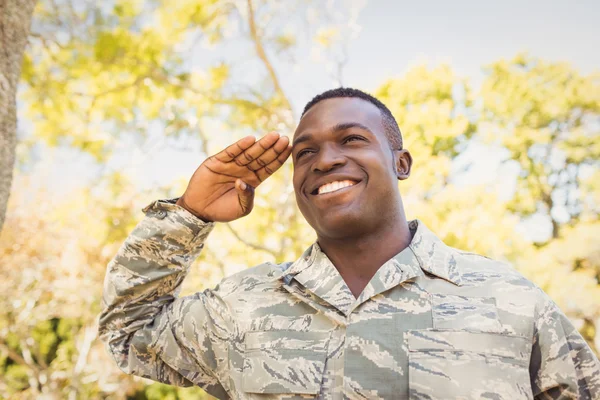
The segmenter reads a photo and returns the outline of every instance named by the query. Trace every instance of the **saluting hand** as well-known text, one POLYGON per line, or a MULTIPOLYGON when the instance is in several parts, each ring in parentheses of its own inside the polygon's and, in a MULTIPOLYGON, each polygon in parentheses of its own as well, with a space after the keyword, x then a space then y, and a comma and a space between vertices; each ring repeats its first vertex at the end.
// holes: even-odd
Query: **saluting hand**
POLYGON ((206 159, 194 173, 184 193, 176 203, 205 221, 229 222, 249 214, 253 208, 254 194, 254 189, 282 166, 292 152, 288 137, 282 137, 277 133, 271 132, 257 141, 253 136, 248 136, 232 144, 222 151, 206 159))

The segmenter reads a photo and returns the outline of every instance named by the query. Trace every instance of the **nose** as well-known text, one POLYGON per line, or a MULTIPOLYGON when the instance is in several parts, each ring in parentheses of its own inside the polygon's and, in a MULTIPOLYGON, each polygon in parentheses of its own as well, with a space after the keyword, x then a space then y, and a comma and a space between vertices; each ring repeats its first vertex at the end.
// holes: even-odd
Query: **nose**
POLYGON ((340 151, 333 146, 329 145, 324 145, 320 150, 316 156, 316 159, 313 164, 312 169, 313 172, 327 172, 337 167, 342 166, 346 164, 346 159, 340 151))

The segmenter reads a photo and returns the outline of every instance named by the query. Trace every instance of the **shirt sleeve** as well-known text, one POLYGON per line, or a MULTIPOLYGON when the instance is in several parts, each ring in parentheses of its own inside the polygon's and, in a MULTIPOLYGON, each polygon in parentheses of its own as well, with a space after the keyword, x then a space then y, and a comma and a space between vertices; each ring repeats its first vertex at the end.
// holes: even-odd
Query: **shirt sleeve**
POLYGON ((177 294, 191 264, 199 254, 214 223, 205 223, 171 201, 156 201, 144 209, 146 216, 134 229, 108 266, 104 284, 103 301, 103 310, 100 316, 99 333, 107 348, 121 370, 127 373, 178 386, 198 385, 214 396, 220 398, 228 398, 226 391, 218 380, 227 364, 227 344, 236 329, 230 313, 218 290, 209 290, 179 299, 177 294))
POLYGON ((576 399, 595 400, 600 399, 600 362, 586 342, 566 316, 546 294, 542 293, 541 298, 536 307, 536 319, 534 327, 534 338, 530 368, 530 372, 534 397, 538 399, 576 399))

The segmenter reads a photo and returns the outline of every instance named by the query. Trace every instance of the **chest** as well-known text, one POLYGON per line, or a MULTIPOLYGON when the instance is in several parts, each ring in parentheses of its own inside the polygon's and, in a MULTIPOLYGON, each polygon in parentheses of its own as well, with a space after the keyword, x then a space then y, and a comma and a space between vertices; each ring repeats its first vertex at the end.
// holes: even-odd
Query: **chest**
POLYGON ((346 316, 316 297, 291 296, 281 293, 281 302, 273 302, 272 307, 247 309, 241 321, 243 338, 231 361, 232 380, 239 398, 274 398, 278 399, 309 398, 333 399, 342 398, 396 399, 413 398, 485 398, 510 399, 531 398, 528 366, 531 349, 531 332, 533 309, 525 303, 497 296, 486 296, 477 290, 461 290, 460 294, 447 290, 431 290, 424 285, 407 283, 369 299, 346 316))

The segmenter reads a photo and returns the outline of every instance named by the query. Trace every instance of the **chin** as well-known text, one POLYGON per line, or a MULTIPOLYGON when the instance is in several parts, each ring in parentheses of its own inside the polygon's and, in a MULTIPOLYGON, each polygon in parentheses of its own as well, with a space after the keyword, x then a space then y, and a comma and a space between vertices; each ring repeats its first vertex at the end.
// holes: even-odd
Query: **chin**
POLYGON ((361 235, 359 234, 364 231, 368 221, 358 215, 353 215, 353 213, 342 213, 344 214, 332 215, 327 215, 320 219, 318 224, 313 225, 313 227, 319 236, 327 237, 333 239, 341 239, 345 237, 361 235))

